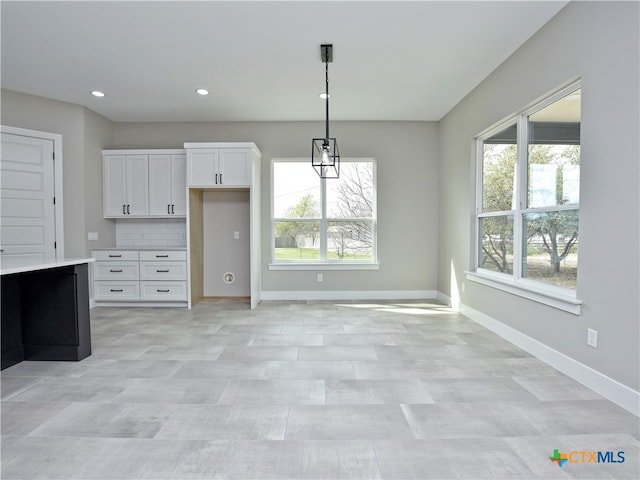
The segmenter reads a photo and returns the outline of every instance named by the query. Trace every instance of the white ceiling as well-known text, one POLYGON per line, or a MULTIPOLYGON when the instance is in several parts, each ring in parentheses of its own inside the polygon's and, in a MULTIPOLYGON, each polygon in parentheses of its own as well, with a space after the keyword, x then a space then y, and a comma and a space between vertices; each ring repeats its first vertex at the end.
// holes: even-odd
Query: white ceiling
POLYGON ((359 1, 341 2, 203 1, 17 2, 1 1, 1 83, 4 88, 84 105, 114 121, 275 121, 324 119, 324 103, 317 95, 324 90, 324 66, 319 55, 321 43, 334 44, 334 61, 329 64, 331 120, 438 120, 564 6, 568 1, 359 1), (104 90, 108 96, 99 100, 89 94, 92 89, 104 90), (200 86, 212 92, 205 98, 193 93, 200 86))

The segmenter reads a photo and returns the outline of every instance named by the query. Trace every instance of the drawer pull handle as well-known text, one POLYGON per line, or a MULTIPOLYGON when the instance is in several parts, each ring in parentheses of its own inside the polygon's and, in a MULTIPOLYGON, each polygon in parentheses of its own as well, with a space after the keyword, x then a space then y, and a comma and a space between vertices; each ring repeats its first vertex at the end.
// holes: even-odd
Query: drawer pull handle
POLYGON ((169 273, 170 271, 169 269, 163 270, 161 270, 157 269, 156 272, 159 273, 169 273))
POLYGON ((157 292, 160 293, 169 293, 170 291, 170 289, 157 289, 157 292))
POLYGON ((120 254, 116 254, 118 255, 113 254, 109 254, 108 257, 111 258, 120 258, 123 256, 120 254))
POLYGON ((169 257, 168 253, 167 255, 156 255, 156 258, 167 258, 169 257))
POLYGON ((113 273, 121 273, 124 271, 121 269, 110 269, 110 272, 113 273))
POLYGON ((123 292, 123 289, 110 289, 110 292, 123 292))

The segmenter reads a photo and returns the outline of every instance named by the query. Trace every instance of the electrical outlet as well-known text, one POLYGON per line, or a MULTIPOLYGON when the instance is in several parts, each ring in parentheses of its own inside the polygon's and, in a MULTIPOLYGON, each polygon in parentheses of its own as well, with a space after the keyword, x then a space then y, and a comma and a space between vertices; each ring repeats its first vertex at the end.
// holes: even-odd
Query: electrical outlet
POLYGON ((240 234, 239 231, 234 231, 234 239, 238 240, 240 238, 240 234))
POLYGON ((597 348, 598 336, 598 332, 595 330, 588 328, 587 333, 587 345, 593 347, 593 348, 597 348))
POLYGON ((97 241, 99 236, 98 237, 98 232, 88 232, 87 239, 90 241, 97 241))
POLYGON ((317 273, 317 281, 319 282, 323 282, 323 274, 319 273, 318 275, 317 273))
POLYGON ((461 284, 461 288, 463 293, 465 292, 465 284, 463 281, 461 284))

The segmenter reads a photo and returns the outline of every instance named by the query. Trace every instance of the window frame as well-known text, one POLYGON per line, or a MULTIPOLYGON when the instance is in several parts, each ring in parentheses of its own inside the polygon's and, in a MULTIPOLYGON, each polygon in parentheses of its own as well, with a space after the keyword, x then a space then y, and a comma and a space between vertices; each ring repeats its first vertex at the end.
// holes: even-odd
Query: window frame
POLYGON ((475 150, 475 211, 472 229, 471 270, 466 272, 466 279, 572 313, 580 316, 582 302, 578 297, 578 286, 574 288, 557 285, 523 276, 524 219, 527 214, 543 212, 557 212, 577 210, 579 217, 580 203, 529 208, 528 203, 528 183, 529 117, 559 100, 582 88, 580 80, 576 80, 477 135, 474 140, 475 150), (496 211, 483 211, 484 153, 484 142, 494 135, 512 126, 516 126, 516 142, 517 150, 514 185, 515 190, 514 195, 515 203, 512 210, 496 211), (513 216, 513 268, 511 273, 503 273, 480 267, 480 252, 482 241, 480 229, 481 219, 498 216, 513 216))
POLYGON ((340 163, 371 163, 373 171, 373 206, 372 217, 327 217, 327 181, 334 180, 317 177, 320 187, 320 217, 295 219, 283 217, 275 217, 275 164, 280 163, 296 163, 308 165, 311 169, 311 158, 272 158, 270 166, 270 257, 269 270, 375 270, 379 269, 377 250, 377 167, 375 158, 366 157, 350 158, 343 158, 340 163), (318 221, 320 225, 320 259, 305 261, 276 259, 275 238, 275 224, 279 221, 293 221, 305 222, 318 221), (371 222, 373 242, 371 259, 361 260, 328 259, 329 243, 328 225, 333 222, 347 222, 359 221, 371 222))

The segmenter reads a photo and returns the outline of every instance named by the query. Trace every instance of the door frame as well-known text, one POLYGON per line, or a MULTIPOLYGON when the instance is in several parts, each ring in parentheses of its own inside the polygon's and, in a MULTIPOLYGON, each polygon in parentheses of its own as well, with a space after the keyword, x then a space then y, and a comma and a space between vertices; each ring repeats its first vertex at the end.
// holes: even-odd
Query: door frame
POLYGON ((54 161, 54 189, 55 203, 54 207, 55 221, 55 233, 54 231, 56 246, 55 253, 57 262, 65 258, 64 241, 64 226, 63 207, 64 203, 63 192, 63 164, 62 135, 54 133, 21 128, 3 125, 0 125, 0 132, 15 135, 49 140, 53 141, 54 161))

